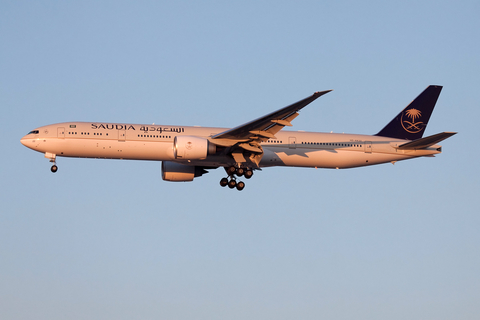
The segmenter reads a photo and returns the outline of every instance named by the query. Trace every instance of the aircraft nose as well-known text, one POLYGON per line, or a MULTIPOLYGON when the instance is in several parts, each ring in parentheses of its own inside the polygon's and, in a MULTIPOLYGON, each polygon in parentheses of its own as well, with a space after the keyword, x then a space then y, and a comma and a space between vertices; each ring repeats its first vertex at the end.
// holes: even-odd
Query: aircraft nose
POLYGON ((35 137, 33 137, 30 135, 26 135, 20 139, 21 144, 29 148, 33 149, 35 144, 35 137))
POLYGON ((26 136, 25 136, 21 138, 20 141, 24 146, 27 146, 27 140, 26 136))
POLYGON ((29 133, 21 138, 20 141, 23 145, 31 149, 36 150, 36 149, 38 146, 38 144, 40 136, 40 130, 38 129, 36 129, 29 132, 29 133))

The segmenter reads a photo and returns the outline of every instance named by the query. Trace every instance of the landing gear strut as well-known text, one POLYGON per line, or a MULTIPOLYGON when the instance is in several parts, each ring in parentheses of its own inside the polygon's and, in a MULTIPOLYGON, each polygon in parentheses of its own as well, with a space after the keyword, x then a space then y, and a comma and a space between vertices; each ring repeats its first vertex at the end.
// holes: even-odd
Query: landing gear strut
POLYGON ((53 173, 57 172, 58 168, 56 164, 56 154, 48 153, 49 152, 45 153, 45 158, 50 159, 50 162, 53 164, 51 168, 51 172, 53 173))
POLYGON ((253 175, 253 171, 250 169, 241 168, 237 168, 233 166, 229 166, 231 167, 225 168, 225 169, 229 177, 225 177, 220 180, 220 185, 223 187, 227 186, 231 189, 235 188, 240 191, 244 189, 245 187, 245 183, 241 181, 237 182, 236 179, 235 175, 238 177, 245 176, 246 179, 250 179, 253 175))

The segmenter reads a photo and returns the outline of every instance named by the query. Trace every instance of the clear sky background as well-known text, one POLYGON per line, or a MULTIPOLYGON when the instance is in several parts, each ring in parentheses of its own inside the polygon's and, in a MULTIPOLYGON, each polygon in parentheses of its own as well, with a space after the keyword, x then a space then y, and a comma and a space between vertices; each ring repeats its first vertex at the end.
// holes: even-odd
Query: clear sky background
POLYGON ((0 126, 2 153, 0 168, 0 313, 2 319, 480 319, 480 155, 478 146, 480 110, 480 1, 415 1, 162 1, 0 1, 0 126), (347 170, 273 168, 257 172, 241 193, 218 185, 225 172, 220 168, 190 183, 162 182, 158 162, 58 158, 59 171, 52 175, 47 158, 21 145, 19 139, 37 126, 66 121, 153 123, 171 125, 236 126, 311 95, 314 91, 335 89, 302 110, 292 130, 375 134, 429 84, 444 86, 425 134, 456 130, 459 134, 443 142, 443 153, 435 157, 347 170))

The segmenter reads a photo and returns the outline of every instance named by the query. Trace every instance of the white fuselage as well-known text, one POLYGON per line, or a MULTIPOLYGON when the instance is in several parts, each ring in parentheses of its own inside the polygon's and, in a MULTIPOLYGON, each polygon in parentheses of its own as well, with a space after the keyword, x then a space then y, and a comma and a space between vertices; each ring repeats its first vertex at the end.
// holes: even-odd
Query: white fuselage
MULTIPOLYGON (((213 135, 224 132, 227 128, 151 125, 74 122, 66 122, 40 127, 23 137, 20 143, 34 150, 44 153, 46 157, 58 156, 67 157, 171 161, 192 165, 212 167, 235 165, 234 158, 223 155, 210 155, 204 160, 178 160, 174 158, 173 143, 175 136, 196 136, 208 139, 213 135)), ((440 146, 436 145, 420 150, 398 150, 396 147, 408 141, 398 139, 367 135, 285 131, 277 132, 276 139, 271 139, 261 144, 264 152, 259 167, 280 166, 329 168, 350 168, 403 160, 421 156, 431 156, 440 152, 440 146)))

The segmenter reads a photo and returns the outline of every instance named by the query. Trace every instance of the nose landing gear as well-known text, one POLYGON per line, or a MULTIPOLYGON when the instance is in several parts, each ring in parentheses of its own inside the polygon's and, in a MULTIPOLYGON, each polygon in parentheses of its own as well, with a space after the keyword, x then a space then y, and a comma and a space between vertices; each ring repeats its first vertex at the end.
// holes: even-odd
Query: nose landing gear
POLYGON ((54 154, 46 152, 45 154, 45 158, 49 159, 49 161, 53 164, 51 168, 51 172, 54 173, 56 173, 58 169, 58 168, 56 164, 56 154, 54 154))
POLYGON ((246 179, 250 179, 253 175, 253 171, 250 169, 241 168, 237 168, 233 166, 226 168, 225 169, 229 177, 225 177, 220 180, 220 185, 223 187, 227 186, 231 189, 235 188, 239 191, 243 190, 245 187, 245 183, 242 181, 237 182, 236 179, 235 175, 238 177, 245 176, 246 179))

